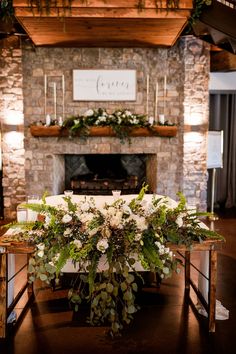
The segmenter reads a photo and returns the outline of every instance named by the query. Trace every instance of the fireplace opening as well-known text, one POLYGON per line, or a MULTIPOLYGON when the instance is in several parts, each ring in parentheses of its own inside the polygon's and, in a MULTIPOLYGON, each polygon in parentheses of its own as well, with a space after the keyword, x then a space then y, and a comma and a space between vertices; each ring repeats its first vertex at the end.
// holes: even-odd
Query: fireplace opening
POLYGON ((110 195, 112 190, 120 190, 125 194, 137 194, 146 180, 146 167, 147 155, 143 154, 87 154, 85 155, 65 155, 65 189, 72 189, 77 194, 83 194, 94 195, 99 194, 110 195))

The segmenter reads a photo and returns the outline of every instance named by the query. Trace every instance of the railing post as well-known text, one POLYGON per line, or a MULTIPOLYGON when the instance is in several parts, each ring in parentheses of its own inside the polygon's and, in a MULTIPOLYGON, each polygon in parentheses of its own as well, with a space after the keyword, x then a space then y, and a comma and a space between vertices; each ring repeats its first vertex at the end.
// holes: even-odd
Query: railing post
POLYGON ((7 330, 7 254, 5 253, 0 253, 0 338, 6 338, 7 330))

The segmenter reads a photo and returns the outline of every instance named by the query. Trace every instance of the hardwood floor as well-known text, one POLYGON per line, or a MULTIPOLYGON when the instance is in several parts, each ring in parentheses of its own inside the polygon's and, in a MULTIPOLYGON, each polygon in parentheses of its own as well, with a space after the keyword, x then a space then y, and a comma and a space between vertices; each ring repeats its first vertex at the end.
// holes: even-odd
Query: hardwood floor
MULTIPOLYGON (((0 354, 46 354, 50 353, 65 354, 107 353, 122 354, 154 354, 171 354, 175 353, 186 354, 235 354, 236 302, 236 212, 230 213, 222 213, 219 220, 213 223, 215 230, 225 236, 226 242, 218 254, 218 274, 217 297, 230 312, 229 320, 217 320, 215 333, 207 333, 207 319, 195 312, 194 307, 184 299, 183 269, 180 275, 175 274, 172 278, 164 281, 159 288, 151 287, 144 288, 138 295, 137 300, 141 308, 134 316, 133 323, 124 330, 122 337, 114 339, 106 337, 106 327, 91 327, 85 322, 88 314, 88 307, 82 306, 76 316, 70 311, 67 300, 67 292, 63 290, 38 289, 36 299, 27 312, 19 326, 6 342, 0 342, 0 354)), ((194 262, 198 263, 197 254, 194 258, 194 262)), ((23 258, 19 258, 18 263, 23 262, 23 258)), ((17 311, 23 306, 19 304, 17 311)), ((22 281, 18 279, 16 283, 22 281)))

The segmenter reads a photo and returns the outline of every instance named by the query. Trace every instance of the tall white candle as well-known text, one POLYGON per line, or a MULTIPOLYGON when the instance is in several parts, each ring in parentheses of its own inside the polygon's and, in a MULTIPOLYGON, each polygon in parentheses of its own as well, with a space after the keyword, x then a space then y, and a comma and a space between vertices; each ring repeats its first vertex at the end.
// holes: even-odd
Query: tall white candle
POLYGON ((165 74, 164 79, 164 87, 163 102, 164 106, 163 110, 163 114, 165 115, 166 105, 166 92, 167 80, 166 82, 167 79, 165 74))
POLYGON ((149 111, 149 75, 147 75, 146 82, 146 114, 148 117, 149 111))
POLYGON ((65 99, 65 82, 64 73, 62 76, 62 118, 64 121, 64 115, 65 99))
POLYGON ((45 107, 44 106, 45 115, 46 117, 47 111, 47 76, 45 73, 44 78, 44 99, 45 97, 44 101, 45 107))
POLYGON ((56 84, 54 81, 54 118, 56 121, 56 114, 57 116, 56 112, 57 114, 56 109, 57 102, 56 97, 56 84))
POLYGON ((157 120, 157 112, 158 98, 158 89, 159 91, 158 86, 158 81, 156 81, 155 97, 155 107, 154 118, 156 122, 157 120))

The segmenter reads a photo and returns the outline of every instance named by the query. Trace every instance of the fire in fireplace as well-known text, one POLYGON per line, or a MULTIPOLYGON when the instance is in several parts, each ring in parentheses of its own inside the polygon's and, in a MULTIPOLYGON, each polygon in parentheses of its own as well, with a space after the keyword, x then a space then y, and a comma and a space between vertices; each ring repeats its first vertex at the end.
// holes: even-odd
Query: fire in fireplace
POLYGON ((87 154, 85 155, 65 155, 65 185, 66 189, 72 189, 77 194, 88 194, 92 195, 101 194, 111 194, 111 190, 120 190, 126 194, 136 194, 140 189, 143 183, 146 182, 146 154, 87 154))

